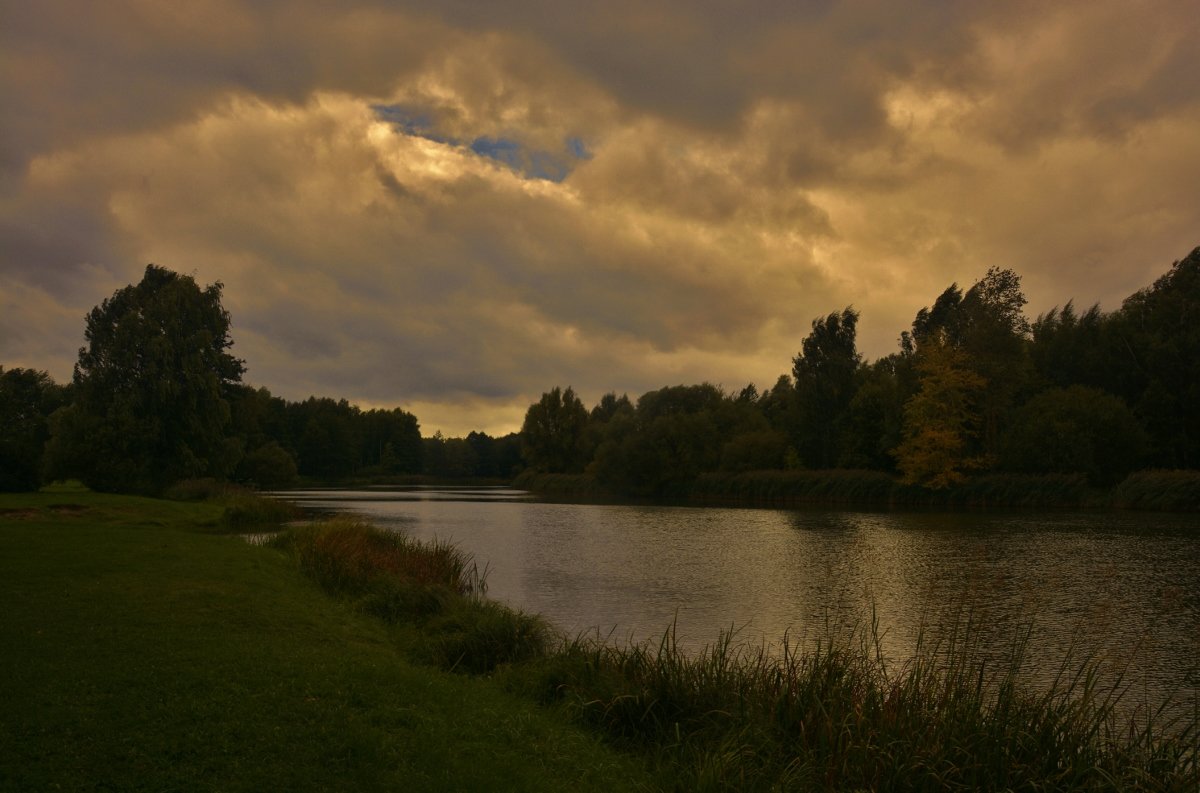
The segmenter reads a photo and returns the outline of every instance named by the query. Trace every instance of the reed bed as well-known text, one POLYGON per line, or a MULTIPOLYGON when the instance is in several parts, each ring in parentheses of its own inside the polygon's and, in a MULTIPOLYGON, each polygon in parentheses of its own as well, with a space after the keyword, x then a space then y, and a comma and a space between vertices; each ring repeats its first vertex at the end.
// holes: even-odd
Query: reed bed
POLYGON ((650 753, 678 790, 1197 790, 1197 722, 1156 722, 1162 711, 1124 722, 1116 714, 1124 688, 1100 686, 1096 663, 1065 664, 1050 688, 1035 692, 1023 687, 1020 671, 1028 659, 1028 633, 1015 639, 1007 658, 986 660, 977 651, 974 629, 967 622, 934 640, 923 640, 914 658, 893 666, 883 658, 875 630, 804 646, 785 640, 779 653, 736 644, 729 633, 697 656, 680 651, 671 628, 658 643, 616 647, 592 638, 576 638, 523 674, 520 685, 543 702, 562 702, 577 719, 604 732, 620 745, 650 753))
POLYGON ((447 670, 484 674, 504 665, 544 655, 551 644, 551 631, 542 619, 486 599, 486 570, 480 570, 470 555, 444 541, 421 542, 401 533, 384 531, 356 518, 336 517, 324 522, 293 528, 276 540, 274 545, 293 551, 303 571, 329 592, 350 598, 358 608, 391 623, 412 622, 422 630, 413 652, 423 659, 447 670))
POLYGON ((1200 511, 1200 470, 1151 470, 1132 473, 1117 486, 1113 494, 1114 505, 1122 508, 1171 511, 1200 511))

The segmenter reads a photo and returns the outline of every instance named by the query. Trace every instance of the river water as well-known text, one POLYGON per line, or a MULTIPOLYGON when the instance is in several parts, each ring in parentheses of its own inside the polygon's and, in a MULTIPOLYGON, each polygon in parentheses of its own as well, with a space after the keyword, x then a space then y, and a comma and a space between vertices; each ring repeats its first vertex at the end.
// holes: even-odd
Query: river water
POLYGON ((751 644, 810 641, 874 626, 884 655, 900 661, 913 654, 918 637, 944 633, 948 624, 972 619, 977 637, 1000 657, 1022 630, 1029 630, 1035 677, 1050 679, 1067 657, 1098 659, 1113 679, 1122 671, 1129 686, 1125 701, 1153 705, 1170 694, 1189 711, 1200 705, 1200 516, 1115 512, 957 512, 953 513, 746 509, 542 503, 519 491, 502 488, 412 490, 298 491, 283 495, 311 509, 348 512, 418 538, 451 540, 487 569, 488 596, 544 617, 567 634, 598 632, 615 640, 657 640, 671 624, 682 647, 696 652, 727 630, 751 644))

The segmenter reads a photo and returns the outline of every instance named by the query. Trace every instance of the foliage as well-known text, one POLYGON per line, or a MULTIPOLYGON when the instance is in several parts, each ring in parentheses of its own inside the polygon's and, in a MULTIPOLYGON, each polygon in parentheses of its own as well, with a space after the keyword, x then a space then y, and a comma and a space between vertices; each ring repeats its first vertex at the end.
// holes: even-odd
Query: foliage
POLYGON ((966 366, 964 354, 950 346, 926 342, 919 352, 920 390, 904 406, 904 441, 895 449, 895 456, 906 483, 942 488, 964 481, 967 472, 983 467, 982 460, 973 454, 972 441, 979 434, 979 421, 976 406, 987 382, 966 366))
POLYGON ((588 419, 588 413, 570 386, 565 391, 556 386, 550 392, 544 393, 539 401, 528 408, 521 431, 524 457, 531 468, 550 473, 577 473, 582 471, 586 461, 584 457, 584 434, 588 419))
POLYGON ((283 489, 292 486, 296 481, 298 470, 294 457, 276 441, 270 440, 245 455, 237 470, 237 478, 259 488, 271 490, 283 489))
POLYGON ((140 283, 120 289, 88 314, 85 332, 87 347, 81 348, 74 376, 74 402, 57 416, 49 458, 54 477, 75 476, 97 490, 157 493, 178 479, 205 476, 224 477, 232 471, 239 455, 239 445, 231 436, 229 394, 242 375, 243 363, 228 353, 230 317, 221 305, 221 283, 201 289, 191 277, 149 264, 140 283))
POLYGON ((1119 398, 1100 390, 1075 385, 1068 388, 1046 390, 1024 404, 1015 415, 1004 444, 1003 465, 1007 470, 1034 473, 1084 473, 1093 484, 1113 485, 1138 465, 1147 450, 1147 437, 1133 414, 1119 398))
POLYGON ((759 470, 782 469, 785 464, 787 448, 787 438, 781 433, 768 429, 745 431, 732 437, 723 447, 721 452, 720 469, 724 471, 740 472, 759 470))
POLYGON ((659 496, 676 497, 684 495, 692 482, 700 473, 719 469, 728 439, 742 434, 768 431, 768 426, 753 404, 728 397, 717 387, 707 383, 694 386, 672 386, 643 394, 632 412, 617 413, 607 425, 604 440, 598 447, 593 464, 589 469, 602 487, 614 492, 638 497, 659 496))
POLYGON ((800 355, 793 359, 792 373, 797 395, 797 425, 795 430, 796 448, 805 464, 815 468, 831 468, 837 463, 841 420, 853 399, 858 382, 856 376, 861 359, 856 347, 856 330, 859 314, 848 306, 841 312, 813 320, 811 333, 803 341, 800 355))
POLYGON ((42 480, 44 448, 50 433, 49 416, 67 401, 66 389, 56 385, 47 373, 30 369, 15 368, 6 371, 0 366, 0 492, 31 491, 37 489, 42 480))
MULTIPOLYGON (((560 704, 576 719, 624 748, 647 756, 676 789, 1028 789, 1124 790, 1131 786, 1183 790, 1200 780, 1200 761, 1191 750, 1198 726, 1195 719, 1170 723, 1123 721, 1116 714, 1124 689, 1099 687, 1098 660, 1069 658, 1044 691, 1032 692, 1024 684, 1032 626, 1026 626, 999 655, 982 641, 986 615, 960 614, 952 606, 936 620, 945 627, 921 636, 914 656, 901 664, 884 658, 876 626, 849 636, 823 636, 807 645, 785 639, 781 648, 738 646, 728 632, 698 654, 684 653, 670 628, 659 642, 616 646, 592 637, 554 640, 540 621, 498 604, 459 595, 445 598, 429 611, 408 615, 420 635, 417 653, 446 668, 488 674, 499 671, 507 685, 548 705, 560 704)), ((355 582, 397 580, 388 555, 373 553, 373 538, 364 550, 352 550, 355 582)), ((326 558, 305 568, 322 580, 332 559, 347 559, 346 548, 371 535, 355 529, 318 552, 326 558)), ((361 592, 361 584, 339 584, 336 591, 361 592)), ((343 565, 334 564, 333 581, 343 581, 343 565)), ((393 611, 387 618, 403 620, 403 612, 393 611)))
POLYGON ((341 517, 292 530, 281 542, 297 555, 301 569, 334 594, 364 595, 382 580, 398 578, 416 585, 443 588, 456 595, 481 594, 485 582, 469 556, 448 543, 423 544, 401 533, 381 531, 361 520, 341 517))
POLYGON ((1128 298, 1112 321, 1116 348, 1123 353, 1120 364, 1126 378, 1123 391, 1118 391, 1134 409, 1153 439, 1154 462, 1165 467, 1200 468, 1200 324, 1196 321, 1200 313, 1200 248, 1196 248, 1153 284, 1128 298))

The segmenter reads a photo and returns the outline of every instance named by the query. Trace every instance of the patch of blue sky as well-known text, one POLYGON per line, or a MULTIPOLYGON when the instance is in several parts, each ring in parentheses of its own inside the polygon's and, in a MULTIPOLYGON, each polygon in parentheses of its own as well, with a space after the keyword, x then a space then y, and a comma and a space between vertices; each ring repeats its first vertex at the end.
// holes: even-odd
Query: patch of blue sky
MULTIPOLYGON (((566 179, 579 161, 591 159, 592 155, 581 138, 575 137, 566 138, 562 151, 556 152, 533 149, 514 139, 501 137, 481 136, 464 145, 477 155, 494 160, 512 169, 526 178, 560 182, 566 179)), ((453 145, 463 145, 462 141, 440 135, 436 131, 436 118, 430 112, 402 104, 375 104, 370 107, 377 117, 404 134, 453 145)))
POLYGON ((578 161, 590 158, 590 154, 577 138, 567 139, 563 151, 557 152, 533 149, 509 138, 494 138, 485 136, 473 140, 469 146, 474 153, 497 161, 511 168, 527 178, 561 182, 569 176, 578 161))
POLYGON ((577 137, 570 137, 565 141, 568 154, 578 160, 590 160, 593 155, 581 138, 577 137))

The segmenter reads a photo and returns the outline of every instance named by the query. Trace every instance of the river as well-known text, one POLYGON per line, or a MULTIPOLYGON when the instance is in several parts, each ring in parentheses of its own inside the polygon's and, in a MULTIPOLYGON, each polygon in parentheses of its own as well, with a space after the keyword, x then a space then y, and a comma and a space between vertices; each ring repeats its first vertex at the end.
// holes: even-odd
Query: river
POLYGON ((1200 516, 1119 512, 879 512, 844 510, 777 510, 543 503, 520 491, 503 488, 413 488, 388 490, 294 491, 282 495, 310 509, 349 512, 415 537, 451 540, 487 569, 488 596, 540 615, 565 633, 598 632, 617 641, 658 639, 671 624, 682 647, 695 652, 730 629, 748 643, 806 642, 875 625, 883 654, 899 661, 912 655, 919 635, 931 636, 957 620, 972 619, 978 638, 1000 656, 1022 629, 1030 626, 1031 676, 1049 680, 1066 657, 1099 659, 1113 679, 1121 669, 1129 686, 1126 703, 1153 705, 1171 694, 1190 711, 1200 700, 1200 516))

